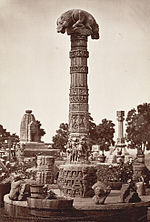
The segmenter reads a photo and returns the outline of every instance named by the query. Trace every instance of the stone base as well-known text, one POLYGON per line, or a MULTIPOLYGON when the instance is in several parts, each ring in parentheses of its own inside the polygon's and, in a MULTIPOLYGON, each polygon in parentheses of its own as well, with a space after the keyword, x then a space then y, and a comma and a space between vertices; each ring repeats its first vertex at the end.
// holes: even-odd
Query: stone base
MULTIPOLYGON (((28 206, 27 201, 11 201, 8 197, 6 194, 4 198, 5 206, 5 213, 1 213, 1 222, 28 222, 26 221, 35 222, 47 222, 45 221, 52 222, 70 222, 74 221, 75 222, 79 221, 106 222, 136 222, 138 221, 143 222, 147 222, 147 207, 150 206, 150 201, 144 201, 137 203, 119 203, 120 192, 112 192, 108 197, 105 204, 101 205, 97 205, 93 202, 92 198, 75 198, 74 201, 73 208, 61 210, 62 209, 53 210, 55 209, 49 209, 45 210, 39 209, 30 209, 28 206)), ((150 199, 148 195, 147 200, 150 199)))
POLYGON ((58 184, 59 188, 65 196, 76 197, 90 197, 94 196, 94 192, 92 188, 93 184, 96 183, 97 179, 96 174, 96 166, 89 164, 68 164, 66 165, 61 165, 59 168, 58 184))
POLYGON ((68 209, 72 208, 73 203, 73 199, 68 199, 61 197, 63 198, 54 199, 50 200, 52 199, 38 199, 29 197, 28 196, 27 201, 29 208, 34 209, 46 209, 44 210, 49 209, 54 210, 59 209, 63 210, 64 209, 68 209))

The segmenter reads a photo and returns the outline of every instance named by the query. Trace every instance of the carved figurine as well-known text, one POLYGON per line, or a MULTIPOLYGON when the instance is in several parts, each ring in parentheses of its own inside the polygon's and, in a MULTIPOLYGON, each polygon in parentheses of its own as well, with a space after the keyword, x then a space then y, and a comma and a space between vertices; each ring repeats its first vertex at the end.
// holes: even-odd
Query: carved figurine
POLYGON ((110 193, 111 191, 111 187, 106 185, 106 184, 103 183, 99 181, 93 185, 92 188, 93 189, 95 194, 93 198, 93 199, 96 205, 97 204, 104 204, 105 200, 110 193))
POLYGON ((45 198, 46 199, 57 199, 57 195, 51 190, 47 190, 47 194, 45 198))
POLYGON ((57 32, 65 33, 66 29, 72 29, 74 32, 75 33, 78 28, 85 29, 87 29, 88 30, 90 34, 92 39, 99 39, 99 27, 94 18, 91 14, 85 11, 78 9, 72 9, 62 14, 60 18, 57 19, 57 32))
POLYGON ((11 189, 9 194, 9 198, 12 200, 22 200, 24 196, 24 192, 26 187, 26 183, 22 177, 21 175, 14 175, 13 181, 11 183, 11 189))
POLYGON ((136 190, 137 190, 136 185, 130 178, 127 183, 128 184, 123 184, 121 189, 121 193, 120 198, 121 202, 130 203, 140 202, 141 200, 136 190))

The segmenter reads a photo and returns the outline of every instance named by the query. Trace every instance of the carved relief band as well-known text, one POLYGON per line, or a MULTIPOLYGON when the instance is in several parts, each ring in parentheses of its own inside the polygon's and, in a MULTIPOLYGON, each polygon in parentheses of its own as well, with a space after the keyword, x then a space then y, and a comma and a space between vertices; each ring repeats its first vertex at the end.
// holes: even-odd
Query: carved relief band
POLYGON ((70 58, 79 57, 84 57, 88 58, 89 56, 89 52, 87 50, 83 50, 79 49, 77 50, 72 50, 70 53, 70 58))
POLYGON ((84 103, 80 104, 82 103, 70 103, 69 108, 71 112, 81 112, 85 111, 88 112, 88 104, 84 103))
POLYGON ((88 126, 87 115, 84 113, 76 113, 78 112, 70 114, 70 119, 69 130, 71 130, 71 132, 86 132, 88 130, 88 126))
POLYGON ((73 103, 88 103, 88 96, 87 95, 85 96, 70 96, 70 102, 73 103))
POLYGON ((70 88, 70 96, 75 95, 88 95, 88 89, 85 87, 80 88, 78 87, 72 88, 74 87, 70 88))
POLYGON ((75 72, 80 73, 85 72, 83 73, 88 73, 88 67, 86 66, 72 66, 74 67, 70 67, 70 73, 74 73, 75 72))

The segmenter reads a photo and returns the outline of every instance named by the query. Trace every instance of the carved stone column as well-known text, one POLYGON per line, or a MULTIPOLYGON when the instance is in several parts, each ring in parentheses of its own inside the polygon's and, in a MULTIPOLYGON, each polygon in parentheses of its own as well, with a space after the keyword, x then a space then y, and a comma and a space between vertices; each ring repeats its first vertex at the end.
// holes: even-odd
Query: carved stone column
POLYGON ((83 136, 88 137, 89 126, 88 111, 88 93, 87 76, 88 72, 87 61, 89 54, 87 50, 87 36, 85 35, 78 35, 72 34, 71 37, 71 46, 70 57, 71 61, 70 74, 71 78, 70 85, 70 93, 69 97, 70 101, 69 108, 69 129, 70 139, 74 137, 79 138, 77 137, 83 136))
POLYGON ((123 131, 123 127, 124 115, 124 111, 117 111, 117 115, 118 125, 118 134, 117 143, 117 147, 125 147, 125 140, 123 131))
POLYGON ((74 9, 66 12, 61 15, 57 20, 57 32, 65 33, 67 30, 67 34, 71 36, 71 47, 70 56, 71 62, 70 73, 71 77, 70 86, 70 93, 69 98, 70 102, 69 107, 69 139, 75 138, 79 139, 79 137, 88 137, 89 129, 88 101, 88 96, 87 73, 88 75, 87 59, 89 56, 87 49, 87 44, 88 36, 91 36, 92 39, 99 39, 99 28, 93 16, 89 13, 85 11, 78 9, 74 9))
POLYGON ((70 164, 65 165, 61 165, 58 178, 58 183, 61 188, 63 193, 66 195, 74 197, 77 196, 84 197, 89 196, 93 196, 94 194, 92 189, 92 185, 96 182, 96 174, 94 166, 89 164, 88 159, 88 147, 87 143, 89 132, 89 124, 88 101, 88 94, 87 73, 88 75, 87 59, 89 56, 87 49, 87 44, 88 36, 91 36, 92 39, 99 39, 99 29, 97 24, 93 16, 87 12, 79 9, 74 9, 63 13, 57 21, 57 32, 65 33, 67 30, 67 34, 71 36, 71 43, 70 60, 71 58, 70 75, 71 79, 70 83, 69 106, 69 138, 67 151, 68 155, 68 159, 70 164))

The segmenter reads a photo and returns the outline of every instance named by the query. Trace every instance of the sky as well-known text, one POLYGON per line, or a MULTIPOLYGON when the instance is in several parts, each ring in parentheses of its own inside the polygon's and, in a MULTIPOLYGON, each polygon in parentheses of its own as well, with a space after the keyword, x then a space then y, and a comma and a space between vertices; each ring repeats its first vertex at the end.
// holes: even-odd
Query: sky
POLYGON ((70 37, 65 34, 56 33, 56 21, 59 16, 67 10, 76 8, 85 10, 92 14, 99 25, 100 33, 100 40, 92 40, 89 36, 88 43, 89 58, 88 63, 89 111, 96 124, 100 123, 102 119, 106 118, 113 121, 116 126, 116 132, 115 136, 117 137, 117 128, 116 111, 124 110, 126 115, 128 111, 140 104, 150 101, 150 14, 150 0, 57 0, 0 0, 0 122, 9 132, 20 134, 20 123, 26 109, 32 109, 36 119, 40 121, 46 133, 42 140, 50 143, 61 122, 68 123, 69 106, 70 68, 69 50, 70 52, 70 37))

